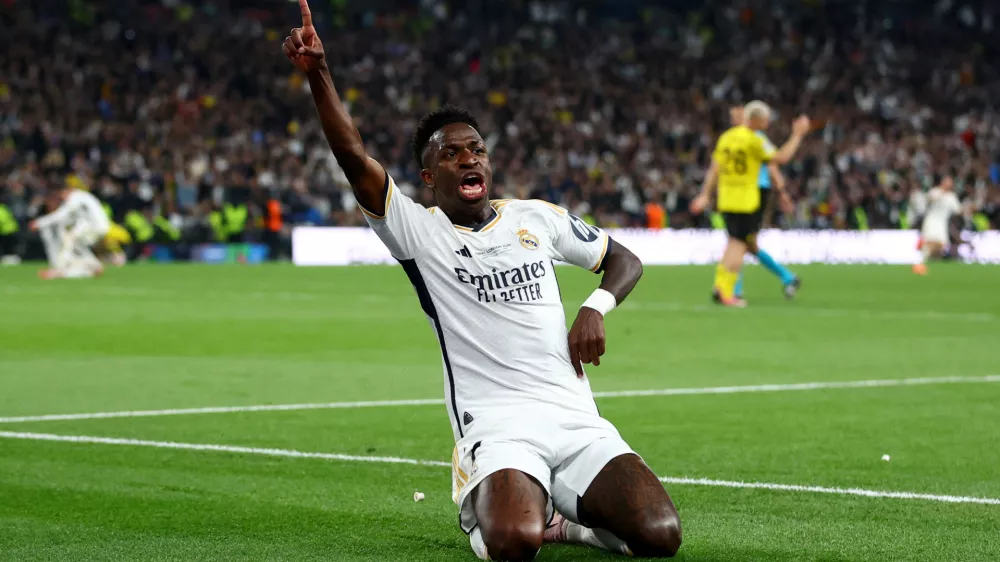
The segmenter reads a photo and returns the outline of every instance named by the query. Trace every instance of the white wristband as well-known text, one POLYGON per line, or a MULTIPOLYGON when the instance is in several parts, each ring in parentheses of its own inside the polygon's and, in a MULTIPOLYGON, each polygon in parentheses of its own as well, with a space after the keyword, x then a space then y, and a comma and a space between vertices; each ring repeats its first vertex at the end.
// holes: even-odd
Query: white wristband
POLYGON ((616 298, 609 292, 603 289, 597 288, 581 306, 590 308, 596 310, 603 316, 613 309, 617 306, 616 298))

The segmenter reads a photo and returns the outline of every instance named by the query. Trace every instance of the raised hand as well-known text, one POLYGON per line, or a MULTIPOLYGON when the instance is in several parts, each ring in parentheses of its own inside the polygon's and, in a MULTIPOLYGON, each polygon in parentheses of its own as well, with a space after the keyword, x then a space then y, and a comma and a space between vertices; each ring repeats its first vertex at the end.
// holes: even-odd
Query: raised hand
POLYGON ((302 20, 302 26, 291 30, 290 35, 284 40, 283 49, 285 56, 299 69, 307 73, 323 69, 326 65, 324 48, 312 23, 312 16, 307 0, 299 0, 302 20))
POLYGON ((800 115, 792 124, 792 129, 793 135, 804 136, 809 133, 811 126, 811 122, 808 116, 804 115, 800 115))
POLYGON ((604 324, 604 319, 601 313, 591 308, 582 307, 573 325, 570 330, 568 339, 570 358, 578 377, 584 377, 583 364, 592 364, 596 366, 600 366, 600 357, 605 353, 606 339, 604 324))

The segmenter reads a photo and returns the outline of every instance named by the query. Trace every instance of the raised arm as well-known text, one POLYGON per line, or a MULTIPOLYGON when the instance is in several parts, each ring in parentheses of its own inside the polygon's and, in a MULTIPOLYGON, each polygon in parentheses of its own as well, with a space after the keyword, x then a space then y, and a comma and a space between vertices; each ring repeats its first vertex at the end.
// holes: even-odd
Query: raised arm
POLYGON ((67 197, 59 206, 56 210, 35 220, 30 225, 30 229, 35 230, 42 228, 46 228, 52 225, 64 222, 73 211, 73 206, 67 197))
POLYGON ((302 18, 302 27, 293 29, 284 42, 283 49, 287 58, 308 77, 315 105, 329 146, 351 185, 357 201, 366 210, 375 215, 381 216, 385 214, 386 172, 378 162, 368 157, 360 134, 340 99, 333 82, 332 76, 326 61, 324 48, 312 23, 311 13, 307 0, 299 0, 302 18))
POLYGON ((793 122, 792 129, 792 133, 788 140, 779 148, 770 160, 780 165, 786 164, 793 159, 803 140, 808 133, 811 125, 809 118, 803 115, 799 117, 793 122))

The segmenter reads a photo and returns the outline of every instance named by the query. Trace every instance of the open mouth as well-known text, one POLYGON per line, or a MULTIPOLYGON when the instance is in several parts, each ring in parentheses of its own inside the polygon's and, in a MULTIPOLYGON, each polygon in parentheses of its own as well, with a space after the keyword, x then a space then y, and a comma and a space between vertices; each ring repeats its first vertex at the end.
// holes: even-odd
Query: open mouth
POLYGON ((459 190, 460 197, 465 200, 472 201, 480 199, 485 196, 487 191, 484 176, 477 172, 465 174, 460 181, 459 190))

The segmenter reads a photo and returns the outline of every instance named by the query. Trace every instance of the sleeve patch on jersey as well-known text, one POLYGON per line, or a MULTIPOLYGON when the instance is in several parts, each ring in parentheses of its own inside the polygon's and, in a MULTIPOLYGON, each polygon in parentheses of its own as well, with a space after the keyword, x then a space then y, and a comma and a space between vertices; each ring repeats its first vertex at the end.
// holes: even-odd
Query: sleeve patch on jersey
POLYGON ((605 269, 607 260, 610 255, 613 244, 613 240, 608 235, 605 239, 605 245, 598 263, 592 271, 596 274, 602 273, 605 269))
POLYGON ((569 214, 569 218, 571 222, 571 227, 574 234, 580 241, 587 243, 597 240, 599 233, 598 229, 589 225, 577 216, 569 214))
MULTIPOLYGON (((385 173, 384 196, 385 206, 385 212, 388 213, 389 206, 391 199, 391 180, 387 170, 385 173)), ((387 215, 378 215, 365 208, 359 201, 358 204, 359 209, 368 217, 375 220, 384 220, 387 215)))

